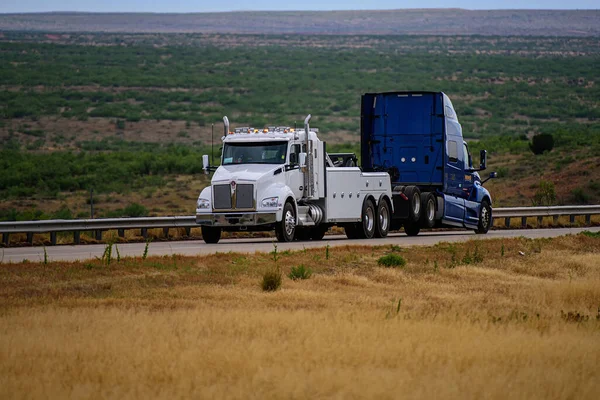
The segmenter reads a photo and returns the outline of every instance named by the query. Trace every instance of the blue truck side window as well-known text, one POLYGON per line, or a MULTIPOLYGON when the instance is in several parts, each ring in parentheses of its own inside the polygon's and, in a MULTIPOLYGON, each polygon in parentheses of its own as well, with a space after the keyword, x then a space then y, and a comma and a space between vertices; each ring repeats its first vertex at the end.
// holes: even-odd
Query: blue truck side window
POLYGON ((458 151, 457 142, 455 141, 448 141, 448 157, 450 162, 457 162, 458 160, 458 151))
POLYGON ((471 169, 472 167, 472 161, 471 156, 468 150, 468 148, 466 144, 463 144, 464 162, 464 166, 465 170, 471 169))

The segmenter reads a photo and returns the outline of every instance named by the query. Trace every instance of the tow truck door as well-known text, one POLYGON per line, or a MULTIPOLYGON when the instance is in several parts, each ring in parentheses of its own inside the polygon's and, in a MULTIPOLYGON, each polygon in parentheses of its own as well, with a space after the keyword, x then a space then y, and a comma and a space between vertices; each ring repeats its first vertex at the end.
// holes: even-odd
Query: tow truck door
POLYGON ((301 144, 296 143, 290 145, 289 154, 289 166, 286 172, 286 183, 291 189, 296 199, 302 198, 303 194, 303 190, 304 176, 301 171, 299 167, 299 155, 301 151, 301 144))

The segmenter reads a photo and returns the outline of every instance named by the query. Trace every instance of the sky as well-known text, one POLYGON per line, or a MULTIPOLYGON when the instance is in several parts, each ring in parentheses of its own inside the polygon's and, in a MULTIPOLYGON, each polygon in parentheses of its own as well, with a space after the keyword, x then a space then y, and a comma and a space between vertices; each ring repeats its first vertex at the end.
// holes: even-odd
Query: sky
POLYGON ((476 0, 406 0, 402 1, 386 0, 233 0, 175 0, 163 1, 141 0, 0 0, 0 13, 64 11, 97 12, 172 12, 176 13, 259 10, 340 10, 422 8, 506 9, 600 9, 600 0, 476 0))

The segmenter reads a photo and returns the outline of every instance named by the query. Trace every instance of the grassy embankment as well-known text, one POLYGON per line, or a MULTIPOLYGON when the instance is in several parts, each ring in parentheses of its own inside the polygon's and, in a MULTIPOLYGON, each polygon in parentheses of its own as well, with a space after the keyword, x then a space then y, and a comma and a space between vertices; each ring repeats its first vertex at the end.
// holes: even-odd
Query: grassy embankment
POLYGON ((349 247, 263 254, 221 254, 199 257, 132 258, 117 260, 114 248, 110 264, 106 259, 72 263, 21 263, 0 266, 0 397, 154 397, 303 398, 325 397, 430 398, 595 398, 600 388, 600 268, 599 237, 580 235, 545 240, 509 239, 402 249, 395 247, 349 247), (282 289, 268 294, 260 289, 262 273, 278 266, 284 274, 282 289), (292 267, 302 264, 314 271, 308 280, 292 281, 285 276, 292 267), (405 267, 387 268, 377 266, 379 258, 390 253, 405 258, 405 267))

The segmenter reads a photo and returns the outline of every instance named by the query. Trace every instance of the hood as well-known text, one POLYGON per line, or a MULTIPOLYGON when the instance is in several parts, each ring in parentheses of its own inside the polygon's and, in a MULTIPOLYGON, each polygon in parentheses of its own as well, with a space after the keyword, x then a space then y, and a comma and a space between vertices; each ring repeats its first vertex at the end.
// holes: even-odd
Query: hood
POLYGON ((266 175, 269 176, 273 176, 274 171, 279 168, 282 168, 282 164, 235 164, 233 165, 219 166, 215 172, 212 179, 212 183, 236 181, 257 181, 262 177, 266 175))

